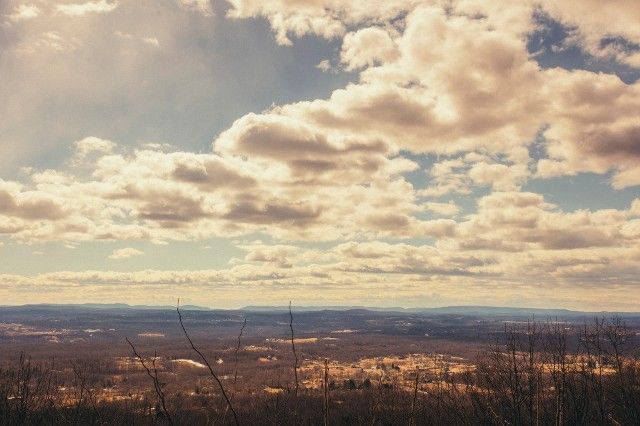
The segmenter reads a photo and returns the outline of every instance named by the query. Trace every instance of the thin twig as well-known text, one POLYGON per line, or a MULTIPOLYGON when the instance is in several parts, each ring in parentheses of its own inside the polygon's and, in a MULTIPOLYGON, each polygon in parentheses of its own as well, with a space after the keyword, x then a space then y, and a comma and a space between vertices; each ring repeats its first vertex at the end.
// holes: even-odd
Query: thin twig
POLYGON ((180 324, 183 331, 191 347, 200 357, 209 370, 210 374, 214 379, 217 383, 226 402, 228 407, 231 411, 233 415, 235 424, 239 425, 238 417, 226 392, 222 383, 218 377, 213 370, 210 364, 207 359, 196 347, 190 337, 183 323, 182 316, 178 305, 176 309, 178 314, 180 324))
POLYGON ((130 340, 126 337, 125 339, 132 349, 134 354, 138 359, 140 363, 145 370, 148 376, 152 379, 155 391, 161 405, 162 410, 168 421, 170 425, 174 424, 172 419, 166 407, 165 396, 163 391, 159 382, 157 369, 155 363, 155 355, 152 361, 153 373, 151 371, 144 361, 143 357, 138 353, 135 347, 130 340))
POLYGON ((239 356, 239 352, 241 344, 241 338, 243 334, 243 332, 246 326, 247 320, 245 316, 245 318, 237 339, 237 346, 235 352, 234 373, 234 392, 237 381, 237 369, 239 356))
POLYGON ((293 322, 293 318, 291 306, 291 302, 290 300, 289 308, 290 324, 289 324, 291 332, 291 339, 292 349, 294 357, 294 369, 295 387, 295 391, 294 396, 297 397, 298 393, 299 386, 298 377, 298 358, 297 353, 295 347, 294 337, 293 322))
POLYGON ((92 389, 86 386, 86 378, 81 371, 81 367, 78 363, 74 362, 73 365, 73 372, 80 386, 81 390, 87 393, 89 402, 92 408, 98 419, 98 423, 102 422, 100 411, 97 408, 96 399, 92 389))
MULTIPOLYGON (((239 358, 239 352, 241 344, 241 338, 243 334, 243 331, 246 325, 247 319, 245 317, 237 339, 237 345, 235 350, 234 373, 234 386, 232 394, 230 399, 233 400, 237 389, 237 375, 238 369, 237 369, 239 358)), ((222 420, 223 425, 226 418, 226 416, 229 410, 229 405, 225 409, 222 420)))

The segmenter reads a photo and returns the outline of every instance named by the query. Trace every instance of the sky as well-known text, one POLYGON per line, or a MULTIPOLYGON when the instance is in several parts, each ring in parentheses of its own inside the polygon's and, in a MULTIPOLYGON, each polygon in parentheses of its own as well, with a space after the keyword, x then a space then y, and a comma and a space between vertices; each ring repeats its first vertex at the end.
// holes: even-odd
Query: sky
POLYGON ((640 306, 640 31, 640 2, 617 0, 506 0, 502 2, 471 0, 1 0, 0 5, 0 304, 85 303, 175 304, 178 298, 184 303, 221 308, 262 305, 335 305, 397 307, 480 305, 632 311, 640 306))

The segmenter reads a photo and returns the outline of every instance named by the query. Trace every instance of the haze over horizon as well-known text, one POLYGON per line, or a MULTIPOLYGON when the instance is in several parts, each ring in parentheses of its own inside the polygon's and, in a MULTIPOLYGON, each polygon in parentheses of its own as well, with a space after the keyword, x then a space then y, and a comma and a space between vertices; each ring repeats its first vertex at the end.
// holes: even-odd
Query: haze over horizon
POLYGON ((5 0, 0 7, 0 304, 59 303, 119 303, 154 305, 186 304, 225 308, 253 305, 334 305, 425 307, 469 305, 558 308, 586 311, 638 311, 640 290, 640 2, 613 1, 605 8, 596 0, 512 0, 497 3, 474 0, 5 0))

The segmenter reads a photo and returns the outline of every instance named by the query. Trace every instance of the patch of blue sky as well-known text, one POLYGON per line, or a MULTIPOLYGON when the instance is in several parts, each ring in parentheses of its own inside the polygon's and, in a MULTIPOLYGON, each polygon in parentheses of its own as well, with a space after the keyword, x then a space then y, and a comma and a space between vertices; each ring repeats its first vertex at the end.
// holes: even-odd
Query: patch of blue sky
POLYGON ((412 184, 415 188, 420 189, 427 187, 430 179, 427 173, 435 163, 439 161, 441 157, 430 154, 418 154, 405 150, 399 152, 399 157, 403 157, 414 162, 419 165, 417 169, 403 174, 412 184))
POLYGON ((0 247, 0 255, 2 262, 0 273, 9 274, 19 274, 29 276, 54 271, 109 270, 123 272, 146 270, 198 270, 227 268, 229 260, 234 257, 244 257, 244 252, 227 239, 217 238, 198 241, 172 241, 164 246, 146 241, 126 241, 108 242, 100 241, 82 242, 67 246, 62 242, 48 242, 28 245, 4 239, 4 245, 0 247), (108 259, 115 250, 131 247, 144 253, 124 259, 108 259))
POLYGON ((628 209, 634 199, 640 198, 640 185, 617 190, 611 188, 611 174, 581 173, 575 176, 567 176, 544 179, 532 179, 524 185, 523 190, 542 194, 548 202, 555 204, 564 211, 611 209, 628 209))
POLYGON ((0 172, 0 178, 14 179, 20 167, 29 166, 38 169, 61 168, 72 154, 72 142, 90 136, 108 139, 125 146, 136 147, 146 143, 168 143, 181 150, 196 152, 211 152, 211 142, 237 119, 250 112, 260 113, 274 105, 327 97, 335 90, 357 80, 357 73, 345 72, 338 67, 329 73, 316 67, 324 59, 336 64, 339 59, 340 41, 327 40, 314 36, 305 36, 295 40, 292 46, 278 46, 267 22, 263 19, 233 20, 225 18, 223 9, 212 18, 193 23, 193 27, 173 41, 173 49, 163 52, 141 72, 140 82, 133 87, 123 87, 107 101, 84 99, 82 103, 65 102, 61 104, 55 99, 45 99, 43 107, 47 112, 41 125, 8 130, 17 142, 22 141, 29 145, 41 145, 41 149, 32 153, 18 165, 7 164, 0 172), (184 58, 200 62, 181 69, 184 58))
MULTIPOLYGON (((626 83, 630 84, 640 79, 640 70, 607 58, 597 58, 586 52, 574 43, 565 43, 575 29, 566 26, 543 13, 536 13, 535 18, 538 25, 536 31, 529 35, 527 49, 542 68, 550 68, 559 67, 571 70, 576 69, 615 74, 626 83)), ((614 44, 628 51, 639 51, 640 47, 621 38, 606 38, 601 41, 602 48, 609 44, 614 44)))

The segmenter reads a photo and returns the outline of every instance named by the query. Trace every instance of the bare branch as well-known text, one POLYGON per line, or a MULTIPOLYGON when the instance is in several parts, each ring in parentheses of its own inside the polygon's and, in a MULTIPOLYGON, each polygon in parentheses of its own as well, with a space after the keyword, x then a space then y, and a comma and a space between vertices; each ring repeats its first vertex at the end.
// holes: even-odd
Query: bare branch
POLYGON ((292 349, 294 357, 294 368, 295 388, 295 392, 294 394, 297 398, 299 386, 298 375, 298 358, 297 353, 295 347, 294 335, 293 324, 293 318, 291 306, 291 302, 290 300, 289 308, 290 324, 289 324, 291 332, 291 339, 292 349))
POLYGON ((245 318, 237 339, 237 346, 235 351, 234 372, 234 388, 237 382, 237 371, 239 352, 241 344, 241 338, 243 334, 243 332, 246 326, 247 320, 245 316, 245 318))
POLYGON ((147 375, 152 379, 155 391, 161 406, 163 412, 166 417, 169 424, 174 425, 173 421, 166 407, 166 400, 165 395, 162 389, 158 378, 158 374, 157 369, 155 363, 155 354, 152 362, 153 374, 151 369, 147 366, 143 358, 137 351, 135 347, 131 341, 126 337, 125 339, 132 349, 133 352, 145 370, 147 375))
POLYGON ((228 407, 231 411, 233 415, 235 424, 239 426, 237 415, 227 394, 222 383, 218 377, 213 370, 210 364, 207 359, 196 347, 190 337, 183 323, 184 322, 178 305, 176 309, 178 314, 180 324, 185 336, 187 339, 191 347, 200 357, 209 370, 210 374, 217 383, 226 402, 228 407))

